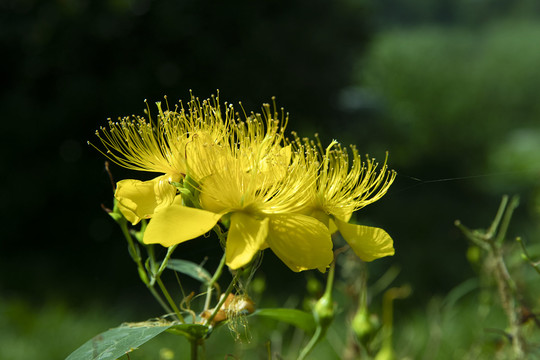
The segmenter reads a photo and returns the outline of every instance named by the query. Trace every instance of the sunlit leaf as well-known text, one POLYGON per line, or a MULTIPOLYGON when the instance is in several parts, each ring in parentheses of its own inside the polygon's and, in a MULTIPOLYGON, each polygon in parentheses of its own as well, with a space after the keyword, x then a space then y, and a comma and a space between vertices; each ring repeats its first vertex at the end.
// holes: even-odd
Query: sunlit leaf
POLYGON ((315 321, 311 313, 295 309, 277 308, 272 309, 260 309, 254 312, 251 316, 258 316, 272 319, 290 324, 303 330, 308 333, 314 332, 316 327, 315 321))
POLYGON ((167 268, 171 269, 178 272, 185 274, 205 284, 206 284, 210 281, 211 277, 207 270, 195 263, 190 261, 177 259, 170 259, 167 265, 167 268))
POLYGON ((159 325, 152 325, 152 322, 137 323, 125 325, 108 330, 100 334, 89 340, 66 358, 66 360, 114 360, 132 351, 150 340, 156 336, 174 326, 173 322, 169 324, 156 323, 159 325))

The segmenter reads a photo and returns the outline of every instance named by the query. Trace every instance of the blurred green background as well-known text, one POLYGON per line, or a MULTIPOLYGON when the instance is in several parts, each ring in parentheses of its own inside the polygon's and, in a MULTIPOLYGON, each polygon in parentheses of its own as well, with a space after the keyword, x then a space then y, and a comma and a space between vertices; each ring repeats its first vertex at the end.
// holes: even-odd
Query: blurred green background
MULTIPOLYGON (((0 93, 4 139, 1 143, 4 154, 1 193, 4 226, 0 246, 0 359, 62 358, 92 335, 124 321, 138 321, 161 314, 159 309, 138 278, 120 231, 99 205, 112 206, 112 190, 99 153, 87 145, 87 140, 97 142, 93 132, 109 118, 144 112, 144 98, 152 104, 167 95, 170 101, 189 98, 189 90, 204 99, 219 90, 222 100, 256 111, 273 96, 290 114, 289 129, 308 137, 318 132, 325 143, 335 138, 381 160, 389 150, 389 164, 399 175, 386 197, 357 213, 357 221, 385 228, 395 239, 396 256, 369 264, 373 282, 393 264, 401 268, 396 284, 410 283, 414 293, 400 304, 396 316, 422 311, 435 296, 442 296, 476 274, 465 257, 468 243, 452 223, 458 218, 473 228, 488 226, 503 194, 519 194, 522 200, 509 231, 509 237, 522 236, 528 244, 538 243, 540 232, 540 4, 535 1, 488 0, 470 1, 341 0, 261 1, 128 0, 90 1, 86 0, 7 0, 0 2, 0 31, 2 86, 0 93)), ((260 271, 266 280, 265 302, 278 304, 306 284, 306 274, 292 274, 268 252, 260 271), (283 285, 283 274, 291 281, 283 285)), ((221 256, 215 238, 182 244, 181 255, 200 263, 207 255, 210 269, 221 256)), ((112 170, 116 179, 141 176, 114 166, 112 170)))

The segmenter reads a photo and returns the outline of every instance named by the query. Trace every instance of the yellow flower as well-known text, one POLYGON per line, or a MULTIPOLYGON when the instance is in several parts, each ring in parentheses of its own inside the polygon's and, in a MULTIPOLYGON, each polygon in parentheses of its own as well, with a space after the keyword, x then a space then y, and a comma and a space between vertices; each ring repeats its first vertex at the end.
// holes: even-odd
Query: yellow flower
POLYGON ((148 181, 142 181, 130 179, 118 182, 115 194, 120 210, 129 221, 136 225, 141 219, 149 219, 157 212, 171 205, 178 190, 171 183, 181 181, 189 171, 186 160, 188 145, 194 138, 207 137, 218 143, 228 136, 229 122, 233 115, 230 111, 225 111, 225 119, 222 118, 218 98, 201 102, 192 96, 187 111, 181 102, 173 111, 163 111, 160 102, 156 103, 159 111, 157 121, 153 121, 150 116, 148 122, 144 117, 136 116, 122 118, 115 122, 110 119, 108 128, 102 128, 96 133, 106 151, 94 147, 113 162, 128 169, 165 174, 148 181))
MULTIPOLYGON (((265 106, 264 121, 262 116, 254 114, 245 122, 236 124, 228 144, 209 143, 205 138, 194 138, 188 147, 196 158, 192 165, 188 156, 187 162, 199 187, 201 209, 194 213, 188 213, 194 209, 183 207, 181 200, 175 200, 173 204, 155 215, 145 231, 144 241, 148 243, 160 243, 167 246, 188 240, 185 235, 187 229, 192 229, 191 224, 215 224, 220 219, 230 222, 225 248, 227 265, 233 270, 247 265, 258 252, 268 247, 290 268, 295 271, 317 268, 324 270, 333 259, 331 236, 326 226, 312 217, 300 213, 309 200, 309 192, 316 180, 317 164, 312 164, 307 168, 299 166, 300 157, 292 153, 290 146, 282 147, 283 127, 271 112, 269 106, 265 106)), ((203 226, 189 235, 195 237, 205 232, 203 226)))
POLYGON ((143 241, 147 244, 160 244, 167 247, 193 239, 206 233, 220 222, 228 229, 225 247, 227 265, 234 270, 249 264, 258 252, 270 248, 293 272, 316 268, 324 271, 333 259, 331 233, 338 229, 359 257, 366 261, 394 254, 393 243, 389 235, 381 229, 348 223, 352 213, 377 200, 385 194, 395 177, 395 172, 387 170, 386 160, 378 173, 375 161, 369 158, 363 163, 356 149, 352 146, 352 160, 336 141, 325 149, 307 140, 300 141, 296 135, 292 142, 285 139, 284 132, 288 118, 266 103, 261 114, 252 113, 241 122, 231 105, 225 104, 225 112, 221 111, 218 97, 200 102, 193 95, 186 110, 181 102, 173 111, 164 111, 157 102, 159 112, 156 121, 139 117, 127 117, 115 122, 110 121, 107 129, 102 128, 97 134, 104 148, 101 152, 112 161, 129 169, 158 173, 158 176, 148 181, 129 179, 118 182, 115 194, 120 210, 129 221, 136 225, 141 219, 151 219, 145 231, 143 241))
POLYGON ((323 149, 319 141, 317 146, 312 147, 312 153, 318 153, 321 163, 316 189, 312 192, 312 202, 309 211, 312 215, 324 223, 334 232, 338 230, 357 255, 364 261, 371 261, 384 256, 394 255, 393 241, 386 231, 379 228, 352 224, 348 222, 354 212, 378 200, 385 194, 395 178, 396 172, 388 170, 386 160, 377 172, 378 163, 368 157, 363 162, 355 147, 351 145, 352 158, 351 162, 347 150, 342 148, 335 140, 327 148, 323 149))

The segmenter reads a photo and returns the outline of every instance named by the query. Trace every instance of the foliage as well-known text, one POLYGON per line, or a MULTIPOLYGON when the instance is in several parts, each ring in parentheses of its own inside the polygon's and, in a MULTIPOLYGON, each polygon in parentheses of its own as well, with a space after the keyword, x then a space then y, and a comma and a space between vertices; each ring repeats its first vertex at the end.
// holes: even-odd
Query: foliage
MULTIPOLYGON (((502 155, 497 149, 509 146, 513 134, 528 130, 533 130, 532 138, 536 135, 540 106, 535 96, 540 90, 540 71, 537 65, 540 60, 540 50, 535 45, 540 33, 540 27, 535 23, 518 23, 511 22, 495 24, 474 30, 434 27, 395 31, 381 34, 363 64, 362 71, 365 87, 377 94, 385 114, 383 131, 390 132, 393 142, 392 146, 401 150, 393 152, 403 165, 419 163, 435 153, 439 162, 446 162, 458 154, 468 154, 461 159, 461 170, 492 172, 503 172, 524 168, 520 161, 511 167, 508 161, 497 161, 502 155)), ((529 147, 524 163, 538 149, 529 147)), ((528 162, 531 167, 537 164, 528 162)))
POLYGON ((371 149, 388 149, 393 158, 398 174, 396 185, 379 211, 366 215, 388 218, 389 229, 406 239, 397 253, 404 275, 416 284, 414 295, 426 301, 433 293, 444 294, 473 274, 463 255, 465 249, 456 232, 450 225, 458 214, 478 223, 485 222, 495 198, 507 192, 519 194, 522 202, 514 220, 518 230, 532 238, 540 235, 538 211, 539 128, 540 108, 536 96, 540 91, 539 50, 536 44, 540 31, 537 21, 514 20, 496 21, 472 27, 435 24, 395 29, 389 27, 379 32, 365 57, 358 61, 358 85, 347 92, 346 103, 350 121, 342 127, 349 133, 364 137, 363 142, 371 149), (408 209, 398 213, 395 208, 408 209))

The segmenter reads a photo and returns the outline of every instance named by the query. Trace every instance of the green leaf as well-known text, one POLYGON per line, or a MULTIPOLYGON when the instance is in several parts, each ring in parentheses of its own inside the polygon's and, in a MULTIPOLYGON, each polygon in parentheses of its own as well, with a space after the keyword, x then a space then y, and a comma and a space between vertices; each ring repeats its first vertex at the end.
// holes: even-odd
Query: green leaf
POLYGON ((197 264, 193 262, 185 260, 175 259, 171 259, 167 264, 167 268, 171 269, 176 271, 187 275, 206 284, 211 280, 211 276, 208 271, 203 268, 197 264))
POLYGON ((260 309, 254 312, 251 316, 259 316, 285 322, 301 329, 308 333, 311 333, 315 331, 316 325, 315 321, 311 313, 295 309, 277 308, 272 309, 260 309))
POLYGON ((209 331, 209 327, 199 324, 179 324, 181 325, 176 325, 168 329, 167 332, 184 336, 188 338, 195 339, 201 339, 205 337, 209 331))
POLYGON ((104 332, 96 336, 88 341, 68 356, 65 360, 114 360, 132 351, 161 333, 174 326, 174 323, 164 324, 158 322, 156 326, 151 322, 143 322, 124 325, 104 332))

